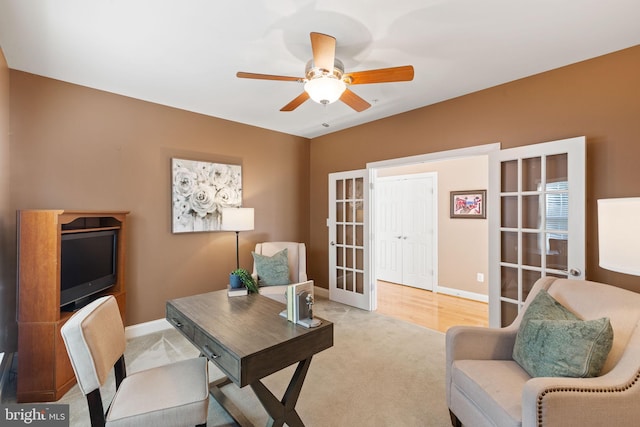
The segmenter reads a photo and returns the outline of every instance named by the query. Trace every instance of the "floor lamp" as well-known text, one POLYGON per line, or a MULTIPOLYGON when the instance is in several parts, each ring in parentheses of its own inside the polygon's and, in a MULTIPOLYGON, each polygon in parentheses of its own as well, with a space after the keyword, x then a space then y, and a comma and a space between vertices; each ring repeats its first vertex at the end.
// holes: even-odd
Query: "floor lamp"
POLYGON ((631 275, 640 276, 640 223, 639 219, 640 205, 640 197, 634 198, 598 199, 598 228, 599 250, 599 265, 606 269, 631 275))
POLYGON ((249 231, 254 229, 254 208, 243 208, 237 207, 235 208, 223 208, 222 211, 221 230, 226 231, 234 231, 236 234, 236 257, 237 269, 239 269, 239 231, 249 231))

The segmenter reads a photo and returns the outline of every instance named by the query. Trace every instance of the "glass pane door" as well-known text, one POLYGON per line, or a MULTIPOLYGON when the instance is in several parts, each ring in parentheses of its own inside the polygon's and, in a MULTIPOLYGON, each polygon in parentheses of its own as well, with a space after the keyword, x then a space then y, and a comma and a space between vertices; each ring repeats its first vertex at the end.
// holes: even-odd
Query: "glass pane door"
POLYGON ((330 299, 339 302, 365 309, 371 310, 370 286, 368 286, 368 276, 365 264, 368 256, 367 245, 368 234, 367 217, 367 195, 365 190, 367 183, 366 170, 329 174, 329 241, 330 280, 329 287, 330 299))
POLYGON ((490 225, 491 235, 490 261, 492 273, 490 291, 490 322, 492 326, 506 326, 514 320, 536 281, 545 275, 568 278, 584 278, 585 251, 584 242, 584 137, 566 140, 528 146, 498 152, 490 157, 492 203, 499 209, 499 215, 493 215, 490 225))

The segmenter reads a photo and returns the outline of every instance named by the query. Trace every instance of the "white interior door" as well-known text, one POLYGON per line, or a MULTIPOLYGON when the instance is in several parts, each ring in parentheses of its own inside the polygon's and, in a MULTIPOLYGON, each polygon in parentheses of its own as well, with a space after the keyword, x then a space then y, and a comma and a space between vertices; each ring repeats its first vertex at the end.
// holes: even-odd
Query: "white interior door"
POLYGON ((432 290, 434 282, 434 254, 437 249, 434 241, 435 227, 434 174, 417 178, 407 179, 403 187, 403 232, 402 236, 403 284, 427 290, 432 290))
POLYGON ((376 273, 378 279, 428 290, 433 290, 435 271, 434 267, 436 250, 435 241, 436 218, 435 187, 436 173, 423 173, 414 175, 397 176, 386 178, 379 178, 376 182, 376 226, 375 230, 376 244, 376 273))
POLYGON ((368 196, 368 174, 366 170, 359 170, 329 174, 329 216, 327 224, 329 228, 329 292, 331 300, 367 310, 372 310, 374 306, 368 268, 369 255, 368 196))
POLYGON ((402 181, 394 180, 379 180, 376 184, 377 201, 375 218, 376 224, 376 247, 377 279, 395 283, 403 283, 402 222, 402 181))
POLYGON ((490 266, 489 300, 490 326, 498 327, 510 324, 517 315, 536 280, 545 276, 555 276, 582 280, 585 276, 585 137, 577 137, 569 139, 497 151, 489 153, 489 198, 490 266))

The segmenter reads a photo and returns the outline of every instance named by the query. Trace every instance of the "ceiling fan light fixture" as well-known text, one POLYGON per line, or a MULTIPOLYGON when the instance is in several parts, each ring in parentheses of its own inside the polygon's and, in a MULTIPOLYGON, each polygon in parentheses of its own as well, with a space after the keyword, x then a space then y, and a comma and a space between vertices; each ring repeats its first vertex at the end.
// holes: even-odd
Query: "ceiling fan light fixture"
POLYGON ((345 75, 343 63, 335 57, 336 49, 336 41, 334 36, 313 32, 310 35, 313 58, 306 63, 304 78, 254 73, 238 72, 236 77, 266 80, 294 81, 304 83, 304 91, 283 107, 279 111, 289 112, 294 110, 309 99, 317 103, 326 105, 339 100, 357 112, 361 112, 369 108, 371 104, 347 88, 352 85, 409 81, 413 80, 414 70, 411 65, 353 72, 345 75))
POLYGON ((346 89, 346 85, 342 80, 330 75, 323 75, 309 80, 304 84, 304 89, 312 100, 321 104, 330 104, 338 100, 346 89))

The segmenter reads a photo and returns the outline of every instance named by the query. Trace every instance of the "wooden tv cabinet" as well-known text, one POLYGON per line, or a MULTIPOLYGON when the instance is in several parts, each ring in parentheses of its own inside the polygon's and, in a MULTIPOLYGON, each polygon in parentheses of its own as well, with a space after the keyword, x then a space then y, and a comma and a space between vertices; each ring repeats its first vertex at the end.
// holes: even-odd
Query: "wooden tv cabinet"
POLYGON ((118 231, 116 285, 95 296, 113 294, 118 302, 121 315, 125 320, 126 295, 125 278, 126 216, 129 212, 119 211, 23 210, 17 212, 18 274, 18 355, 17 402, 51 402, 59 400, 76 382, 74 374, 59 330, 73 313, 60 310, 60 270, 61 234, 114 229, 118 231))

